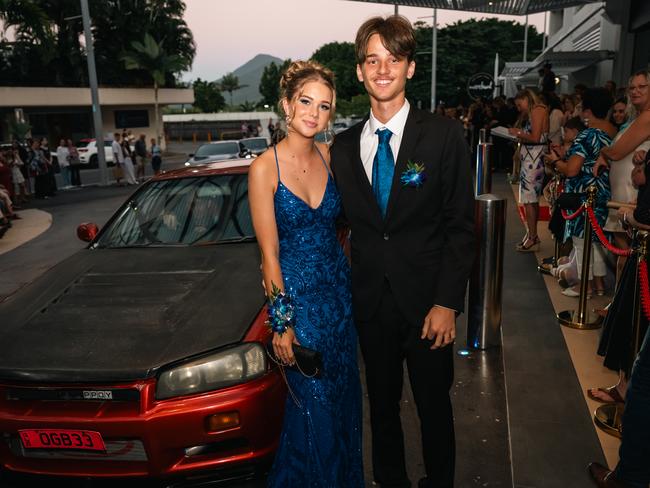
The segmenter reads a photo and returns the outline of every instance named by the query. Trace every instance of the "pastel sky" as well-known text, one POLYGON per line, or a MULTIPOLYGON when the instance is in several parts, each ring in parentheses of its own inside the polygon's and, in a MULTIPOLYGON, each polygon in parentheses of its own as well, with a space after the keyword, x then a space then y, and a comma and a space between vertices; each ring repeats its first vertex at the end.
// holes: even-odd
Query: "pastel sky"
MULTIPOLYGON (((197 52, 192 70, 182 78, 188 80, 198 78, 214 80, 235 69, 258 54, 269 54, 280 58, 302 59, 310 57, 315 50, 325 43, 335 41, 353 42, 357 27, 370 16, 392 14, 395 8, 389 5, 338 0, 186 0, 186 21, 192 30, 197 46, 197 52)), ((438 10, 438 27, 472 18, 495 17, 524 23, 525 18, 518 16, 500 16, 443 10, 438 10)), ((426 8, 400 7, 399 12, 413 22, 420 20, 431 23, 433 11, 426 8)), ((544 13, 529 16, 529 22, 541 32, 544 27, 544 13)))

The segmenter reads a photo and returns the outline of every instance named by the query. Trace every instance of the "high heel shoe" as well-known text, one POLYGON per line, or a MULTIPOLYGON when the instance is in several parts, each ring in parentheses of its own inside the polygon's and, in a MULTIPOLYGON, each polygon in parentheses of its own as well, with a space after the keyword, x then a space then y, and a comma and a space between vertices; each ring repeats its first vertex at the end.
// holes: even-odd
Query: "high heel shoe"
POLYGON ((537 235, 534 239, 528 238, 523 242, 518 244, 515 249, 520 252, 532 252, 539 251, 540 240, 537 235))

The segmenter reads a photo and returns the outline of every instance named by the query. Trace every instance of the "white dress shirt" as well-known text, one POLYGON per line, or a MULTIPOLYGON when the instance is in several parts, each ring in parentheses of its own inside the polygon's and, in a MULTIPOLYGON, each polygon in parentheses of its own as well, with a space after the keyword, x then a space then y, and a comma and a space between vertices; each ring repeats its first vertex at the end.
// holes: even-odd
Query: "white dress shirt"
POLYGON ((408 100, 405 100, 404 104, 396 114, 385 124, 379 121, 374 115, 371 110, 369 118, 366 122, 362 130, 360 138, 360 155, 363 166, 369 182, 372 183, 372 169, 374 158, 376 154, 379 142, 377 133, 375 133, 377 129, 389 129, 393 135, 390 138, 389 145, 393 154, 394 161, 396 162, 398 156, 404 130, 410 107, 408 100))

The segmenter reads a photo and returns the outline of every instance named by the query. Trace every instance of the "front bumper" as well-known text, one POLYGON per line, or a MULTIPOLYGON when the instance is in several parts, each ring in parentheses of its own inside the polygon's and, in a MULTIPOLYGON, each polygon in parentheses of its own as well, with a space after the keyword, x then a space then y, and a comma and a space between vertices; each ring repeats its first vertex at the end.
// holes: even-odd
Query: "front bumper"
POLYGON ((102 390, 113 389, 138 390, 138 401, 48 401, 29 399, 29 394, 14 400, 9 392, 45 389, 70 388, 70 385, 34 385, 0 384, 0 465, 8 470, 37 474, 92 477, 136 477, 141 476, 162 477, 194 474, 201 471, 232 470, 247 466, 268 463, 276 449, 281 428, 286 388, 277 371, 272 371, 262 377, 244 384, 206 394, 156 401, 154 380, 126 385, 74 385, 74 388, 102 390), (94 454, 78 451, 24 449, 18 437, 18 430, 47 428, 94 430, 100 432, 106 444, 106 453, 94 454), (240 425, 221 431, 209 433, 206 421, 210 415, 237 411, 240 425))

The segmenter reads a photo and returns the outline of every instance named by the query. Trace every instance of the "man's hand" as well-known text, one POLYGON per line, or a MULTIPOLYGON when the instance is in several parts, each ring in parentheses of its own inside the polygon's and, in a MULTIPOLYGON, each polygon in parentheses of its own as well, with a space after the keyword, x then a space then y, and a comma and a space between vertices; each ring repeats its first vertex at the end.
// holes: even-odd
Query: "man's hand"
POLYGON ((454 310, 438 306, 434 306, 427 315, 424 320, 424 324, 422 330, 421 339, 428 339, 434 341, 430 349, 438 349, 454 342, 456 336, 455 319, 455 312, 454 310))

